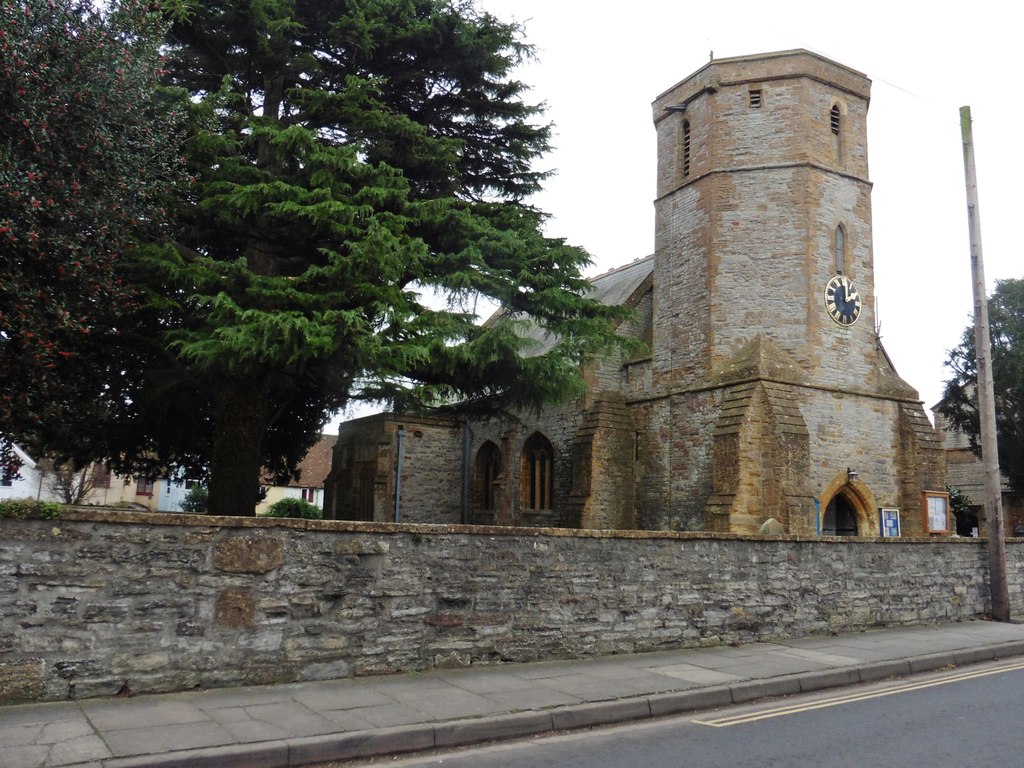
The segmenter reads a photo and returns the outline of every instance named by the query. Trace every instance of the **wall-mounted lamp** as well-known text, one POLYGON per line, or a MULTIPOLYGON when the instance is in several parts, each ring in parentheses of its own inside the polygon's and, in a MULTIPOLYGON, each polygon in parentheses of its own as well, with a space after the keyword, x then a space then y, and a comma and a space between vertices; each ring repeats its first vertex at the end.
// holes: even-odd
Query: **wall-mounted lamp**
POLYGON ((855 482, 858 478, 858 472, 854 469, 848 468, 847 472, 848 478, 848 482, 855 482))

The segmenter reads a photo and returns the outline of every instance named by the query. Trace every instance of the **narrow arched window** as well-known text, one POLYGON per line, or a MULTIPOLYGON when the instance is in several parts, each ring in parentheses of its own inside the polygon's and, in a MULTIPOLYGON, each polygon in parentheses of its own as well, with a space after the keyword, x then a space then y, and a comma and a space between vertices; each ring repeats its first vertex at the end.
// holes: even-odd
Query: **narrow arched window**
POLYGON ((840 274, 844 272, 845 262, 845 251, 846 247, 845 238, 845 233, 843 225, 836 226, 835 235, 834 251, 835 263, 835 269, 836 273, 840 274))
POLYGON ((474 469, 474 507, 481 510, 495 510, 495 482, 501 472, 501 454, 497 446, 492 441, 486 441, 477 453, 474 469))
POLYGON ((523 449, 521 465, 521 477, 520 481, 522 494, 521 505, 524 510, 534 511, 551 510, 554 483, 553 462, 554 451, 550 442, 541 433, 535 433, 527 441, 523 449))
POLYGON ((690 174, 691 162, 691 132, 689 120, 684 120, 682 124, 682 166, 683 176, 687 178, 690 174))
POLYGON ((831 109, 830 117, 831 131, 834 136, 839 136, 841 132, 841 115, 839 105, 833 105, 831 109))

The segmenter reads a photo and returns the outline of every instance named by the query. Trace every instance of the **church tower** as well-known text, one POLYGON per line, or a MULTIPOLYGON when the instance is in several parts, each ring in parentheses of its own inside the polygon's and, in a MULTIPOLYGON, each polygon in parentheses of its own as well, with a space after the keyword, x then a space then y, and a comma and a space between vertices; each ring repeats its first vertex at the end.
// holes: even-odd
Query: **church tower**
MULTIPOLYGON (((658 97, 652 106, 657 142, 656 253, 594 278, 592 299, 634 310, 616 329, 648 349, 586 362, 587 395, 579 400, 506 421, 384 415, 358 420, 339 430, 328 515, 385 521, 401 512, 403 521, 595 528, 877 536, 883 509, 898 509, 905 536, 937 531, 943 521, 938 497, 945 485, 945 453, 914 389, 899 377, 877 337, 867 132, 870 80, 856 71, 804 49, 714 60, 658 97)), ((549 342, 538 327, 534 342, 549 342)))
POLYGON ((636 405, 647 439, 640 482, 641 527, 756 532, 772 517, 791 533, 833 532, 872 535, 878 531, 878 507, 900 507, 906 533, 920 531, 920 493, 943 488, 944 468, 941 447, 914 390, 897 376, 875 333, 871 215, 866 124, 871 82, 862 74, 809 51, 794 51, 714 60, 658 97, 653 106, 658 151, 651 394, 636 405))

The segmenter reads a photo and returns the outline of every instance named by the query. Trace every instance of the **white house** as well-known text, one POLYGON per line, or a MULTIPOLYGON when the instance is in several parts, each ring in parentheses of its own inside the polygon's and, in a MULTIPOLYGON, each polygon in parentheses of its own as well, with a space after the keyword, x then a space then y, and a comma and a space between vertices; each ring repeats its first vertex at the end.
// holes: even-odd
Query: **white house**
POLYGON ((0 499, 21 499, 52 500, 44 486, 45 471, 36 461, 17 445, 12 444, 13 451, 20 465, 17 478, 10 479, 4 478, 0 479, 0 499))

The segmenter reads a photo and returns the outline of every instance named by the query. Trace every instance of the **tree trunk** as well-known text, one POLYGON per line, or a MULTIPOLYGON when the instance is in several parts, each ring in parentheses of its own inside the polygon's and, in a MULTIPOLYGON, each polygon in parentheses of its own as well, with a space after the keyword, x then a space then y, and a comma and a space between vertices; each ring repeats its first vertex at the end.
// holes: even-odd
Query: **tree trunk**
POLYGON ((209 492, 208 513, 214 515, 239 516, 254 516, 258 497, 262 459, 262 441, 267 428, 268 408, 267 384, 262 376, 253 380, 223 379, 218 383, 215 400, 213 451, 209 492))

